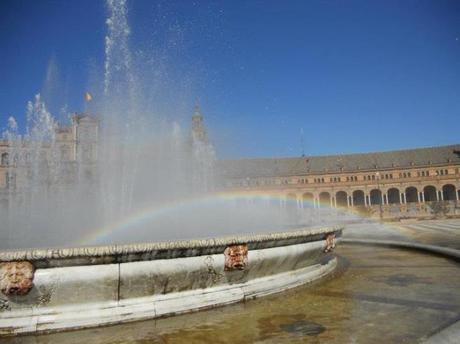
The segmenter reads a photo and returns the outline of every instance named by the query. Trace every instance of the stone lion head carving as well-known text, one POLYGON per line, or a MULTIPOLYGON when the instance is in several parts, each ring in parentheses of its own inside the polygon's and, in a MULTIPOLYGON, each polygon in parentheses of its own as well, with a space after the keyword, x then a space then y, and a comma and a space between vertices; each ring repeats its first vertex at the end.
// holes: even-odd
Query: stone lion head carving
POLYGON ((244 245, 232 245, 227 247, 224 252, 225 258, 225 271, 236 270, 244 270, 244 269, 248 263, 248 249, 247 245, 243 244, 244 245))
POLYGON ((0 263, 0 289, 3 294, 8 296, 11 295, 26 295, 33 286, 33 281, 35 269, 31 263, 27 261, 19 261, 17 262, 8 262, 0 263))

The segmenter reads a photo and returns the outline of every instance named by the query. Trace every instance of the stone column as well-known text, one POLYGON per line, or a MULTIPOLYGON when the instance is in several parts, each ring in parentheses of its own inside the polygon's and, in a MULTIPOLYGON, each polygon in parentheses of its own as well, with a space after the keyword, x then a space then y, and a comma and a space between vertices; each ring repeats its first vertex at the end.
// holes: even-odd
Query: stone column
POLYGON ((441 189, 439 192, 441 202, 442 201, 444 200, 443 194, 443 192, 441 189))
POLYGON ((381 204, 384 205, 385 205, 385 198, 383 193, 381 190, 381 204))
POLYGON ((350 200, 351 202, 350 201, 352 208, 354 205, 353 196, 350 196, 350 200))
POLYGON ((417 191, 417 200, 419 204, 421 201, 420 197, 420 193, 421 192, 417 191))

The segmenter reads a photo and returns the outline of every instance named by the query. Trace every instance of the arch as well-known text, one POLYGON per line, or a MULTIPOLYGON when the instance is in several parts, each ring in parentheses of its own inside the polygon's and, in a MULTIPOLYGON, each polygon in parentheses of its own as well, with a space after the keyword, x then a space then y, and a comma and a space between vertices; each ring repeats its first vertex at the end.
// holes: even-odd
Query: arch
POLYGON ((442 187, 443 197, 443 198, 445 201, 449 201, 456 200, 456 189, 454 185, 450 184, 447 184, 442 187))
POLYGON ((410 186, 405 189, 405 195, 406 203, 411 203, 418 202, 418 191, 416 187, 410 186))
POLYGON ((295 194, 291 193, 290 193, 286 195, 286 205, 289 207, 297 207, 297 198, 295 194))
POLYGON ((305 207, 313 207, 314 205, 314 197, 313 193, 309 192, 307 192, 302 195, 303 205, 305 207))
POLYGON ((9 154, 5 152, 1 154, 1 165, 3 166, 7 166, 9 163, 9 154))
POLYGON ((429 186, 425 186, 423 190, 425 202, 431 202, 436 201, 438 200, 437 195, 437 191, 435 187, 431 185, 427 185, 429 186))
POLYGON ((319 195, 319 201, 321 206, 330 206, 331 198, 331 196, 329 192, 321 192, 319 195))
POLYGON ((356 206, 364 206, 365 204, 364 192, 361 190, 356 190, 352 192, 353 201, 353 205, 356 206))
POLYGON ((388 203, 389 204, 396 204, 400 203, 400 191, 396 188, 391 188, 387 191, 388 203))
POLYGON ((344 191, 338 191, 336 194, 336 202, 338 207, 346 207, 348 206, 348 202, 347 200, 348 196, 346 192, 344 191))
POLYGON ((378 205, 382 204, 382 194, 381 190, 378 189, 374 189, 370 191, 370 201, 371 205, 378 205))

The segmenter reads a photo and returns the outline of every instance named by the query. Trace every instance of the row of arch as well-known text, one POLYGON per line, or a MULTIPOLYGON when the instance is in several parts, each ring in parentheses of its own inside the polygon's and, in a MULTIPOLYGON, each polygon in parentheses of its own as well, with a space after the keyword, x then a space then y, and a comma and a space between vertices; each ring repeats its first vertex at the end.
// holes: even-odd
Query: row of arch
POLYGON ((300 200, 295 194, 288 194, 286 198, 293 199, 297 199, 299 204, 302 206, 310 204, 316 206, 320 205, 338 207, 365 206, 391 204, 421 203, 425 202, 442 201, 458 201, 460 197, 458 188, 451 184, 447 184, 442 186, 439 190, 433 185, 429 185, 419 189, 413 186, 407 187, 402 191, 397 188, 393 188, 383 191, 379 189, 372 189, 367 194, 362 190, 356 190, 349 193, 345 191, 338 191, 333 194, 326 191, 321 192, 316 196, 310 192, 303 193, 300 200))

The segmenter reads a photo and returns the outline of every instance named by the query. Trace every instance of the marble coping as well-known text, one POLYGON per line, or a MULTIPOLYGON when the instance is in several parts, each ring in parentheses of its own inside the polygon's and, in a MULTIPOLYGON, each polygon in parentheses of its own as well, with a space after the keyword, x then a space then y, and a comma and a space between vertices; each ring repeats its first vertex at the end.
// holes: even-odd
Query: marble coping
POLYGON ((110 264, 161 259, 170 259, 223 253, 226 247, 231 245, 246 244, 249 250, 261 249, 291 245, 324 240, 330 233, 340 238, 344 225, 336 225, 327 227, 311 228, 304 228, 297 230, 272 233, 238 235, 203 239, 132 244, 65 248, 53 248, 0 251, 0 262, 23 261, 29 261, 37 268, 46 268, 72 266, 110 264))

